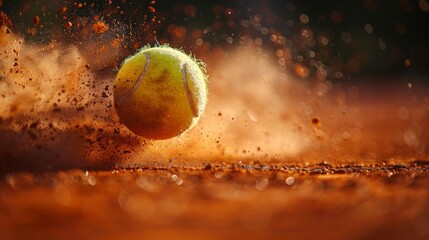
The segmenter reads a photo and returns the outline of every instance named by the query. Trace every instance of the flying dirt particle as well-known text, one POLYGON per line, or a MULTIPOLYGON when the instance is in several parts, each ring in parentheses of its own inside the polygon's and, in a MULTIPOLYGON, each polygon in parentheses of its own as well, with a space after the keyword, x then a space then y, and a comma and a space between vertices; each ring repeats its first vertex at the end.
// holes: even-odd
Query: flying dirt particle
POLYGON ((55 112, 61 112, 61 110, 58 105, 57 103, 53 103, 53 107, 54 107, 52 111, 55 112))
POLYGON ((150 6, 149 5, 148 10, 150 13, 155 13, 156 11, 156 9, 154 7, 150 6))
POLYGON ((306 78, 309 76, 309 72, 310 73, 308 68, 300 64, 296 64, 295 67, 295 74, 302 78, 306 78))
POLYGON ((64 26, 65 29, 68 29, 72 27, 72 23, 69 21, 65 23, 64 26))
POLYGON ((319 118, 315 117, 313 117, 311 121, 312 123, 315 127, 319 127, 321 124, 321 122, 319 118))
POLYGON ((106 23, 102 21, 99 21, 97 22, 92 25, 92 29, 97 33, 101 33, 106 32, 109 28, 109 27, 106 23))
POLYGON ((38 25, 40 23, 40 19, 39 16, 35 16, 33 19, 33 23, 34 25, 38 25))
POLYGON ((138 42, 134 42, 132 45, 134 49, 136 49, 140 48, 140 44, 138 42))
POLYGON ((36 28, 30 28, 32 29, 28 29, 28 33, 32 35, 33 36, 34 36, 38 33, 37 32, 36 28))

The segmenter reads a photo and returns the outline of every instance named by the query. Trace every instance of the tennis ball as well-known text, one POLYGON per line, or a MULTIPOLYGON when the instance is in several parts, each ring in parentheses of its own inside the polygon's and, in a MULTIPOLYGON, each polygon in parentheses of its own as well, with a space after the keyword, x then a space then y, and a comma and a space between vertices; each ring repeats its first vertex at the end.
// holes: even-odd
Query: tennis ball
POLYGON ((149 139, 168 139, 179 135, 195 126, 205 109, 207 102, 207 77, 205 73, 205 64, 189 56, 180 50, 163 45, 161 46, 144 48, 134 55, 126 59, 119 70, 114 81, 114 98, 115 108, 121 122, 129 129, 136 134, 149 139))

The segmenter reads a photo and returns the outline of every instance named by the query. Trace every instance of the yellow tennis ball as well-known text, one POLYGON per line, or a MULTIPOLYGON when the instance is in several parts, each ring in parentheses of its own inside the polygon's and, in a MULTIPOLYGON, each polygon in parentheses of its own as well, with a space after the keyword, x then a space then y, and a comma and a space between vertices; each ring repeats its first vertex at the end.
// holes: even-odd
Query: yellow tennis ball
POLYGON ((151 47, 144 48, 136 54, 126 59, 123 63, 114 81, 114 98, 115 108, 121 122, 129 129, 136 134, 149 139, 167 139, 177 136, 195 126, 205 109, 207 102, 207 77, 205 73, 205 67, 203 63, 194 59, 181 51, 167 46, 151 47))

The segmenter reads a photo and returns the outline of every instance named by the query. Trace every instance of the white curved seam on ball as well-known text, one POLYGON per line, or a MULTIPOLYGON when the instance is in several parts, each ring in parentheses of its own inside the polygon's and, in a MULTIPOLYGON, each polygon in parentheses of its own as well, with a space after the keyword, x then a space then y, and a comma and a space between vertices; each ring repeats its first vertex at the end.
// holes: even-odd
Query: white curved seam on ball
POLYGON ((145 63, 144 69, 142 73, 139 77, 138 81, 134 84, 132 88, 123 95, 120 99, 123 100, 126 98, 128 98, 138 87, 142 81, 147 71, 150 60, 150 55, 149 53, 145 53, 146 60, 145 63))
POLYGON ((195 108, 195 106, 191 91, 190 90, 187 83, 187 77, 186 64, 183 64, 181 69, 182 75, 182 77, 186 94, 188 99, 189 104, 191 108, 192 114, 193 112, 194 117, 197 117, 198 115, 197 111, 195 108))

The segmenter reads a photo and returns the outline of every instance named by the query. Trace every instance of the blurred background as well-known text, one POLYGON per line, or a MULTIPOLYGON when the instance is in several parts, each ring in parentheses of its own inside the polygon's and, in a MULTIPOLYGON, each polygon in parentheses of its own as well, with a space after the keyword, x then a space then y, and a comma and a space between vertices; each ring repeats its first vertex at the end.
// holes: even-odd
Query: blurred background
POLYGON ((378 81, 382 82, 399 81, 398 75, 409 74, 427 76, 429 72, 429 35, 426 30, 429 19, 429 4, 427 0, 364 0, 344 1, 338 0, 323 2, 289 0, 217 1, 178 1, 172 2, 159 0, 149 1, 118 0, 88 1, 59 1, 41 0, 37 1, 11 0, 3 0, 0 9, 12 19, 14 28, 28 39, 45 42, 56 41, 64 41, 88 47, 88 42, 94 41, 101 44, 111 40, 114 47, 121 48, 127 51, 118 51, 116 62, 109 59, 101 63, 100 68, 107 65, 120 63, 124 56, 147 44, 153 45, 155 41, 186 49, 195 53, 210 50, 221 54, 239 45, 253 45, 278 60, 278 65, 301 78, 315 80, 329 80, 334 82, 349 81, 378 81), (88 31, 88 26, 99 29, 95 31, 88 31), (365 76, 365 78, 354 78, 357 76, 365 76))

